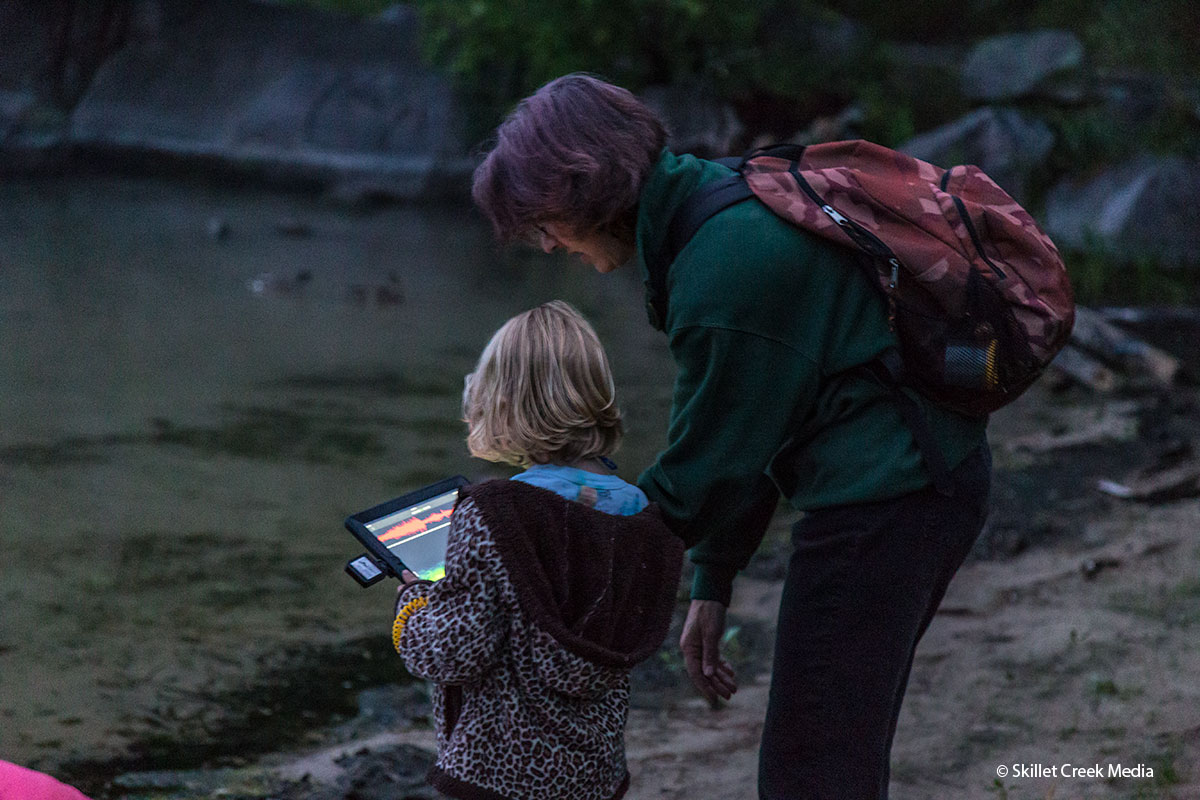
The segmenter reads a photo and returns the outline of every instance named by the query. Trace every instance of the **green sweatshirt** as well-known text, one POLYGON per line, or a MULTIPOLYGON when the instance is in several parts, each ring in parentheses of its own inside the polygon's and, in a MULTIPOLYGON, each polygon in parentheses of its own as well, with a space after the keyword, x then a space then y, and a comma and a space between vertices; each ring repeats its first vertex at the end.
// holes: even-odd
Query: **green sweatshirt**
MULTIPOLYGON (((729 603, 733 577, 745 567, 760 542, 781 490, 794 508, 806 511, 894 498, 932 483, 914 441, 886 389, 871 380, 842 373, 869 361, 898 342, 888 327, 884 302, 846 250, 789 225, 753 198, 730 207, 705 223, 679 254, 665 279, 670 308, 661 326, 678 367, 666 447, 637 482, 691 548, 689 555, 696 567, 691 597, 729 603)), ((644 278, 646 254, 657 252, 674 211, 698 185, 731 174, 723 165, 665 151, 643 187, 638 210, 637 241, 644 278)), ((921 404, 951 469, 985 440, 985 423, 944 410, 911 393, 921 404)))

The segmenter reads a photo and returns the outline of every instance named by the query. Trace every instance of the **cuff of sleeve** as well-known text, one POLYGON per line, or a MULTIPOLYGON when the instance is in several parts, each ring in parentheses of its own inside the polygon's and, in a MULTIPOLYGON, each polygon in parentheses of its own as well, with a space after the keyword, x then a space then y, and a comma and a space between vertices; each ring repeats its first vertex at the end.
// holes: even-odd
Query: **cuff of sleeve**
POLYGON ((397 594, 393 612, 393 619, 400 609, 400 608, 415 597, 422 596, 427 593, 429 588, 433 586, 433 582, 425 580, 417 580, 403 587, 397 594))
POLYGON ((732 582, 737 573, 736 568, 710 564, 696 564, 692 583, 691 600, 715 600, 726 606, 730 604, 732 592, 732 582))

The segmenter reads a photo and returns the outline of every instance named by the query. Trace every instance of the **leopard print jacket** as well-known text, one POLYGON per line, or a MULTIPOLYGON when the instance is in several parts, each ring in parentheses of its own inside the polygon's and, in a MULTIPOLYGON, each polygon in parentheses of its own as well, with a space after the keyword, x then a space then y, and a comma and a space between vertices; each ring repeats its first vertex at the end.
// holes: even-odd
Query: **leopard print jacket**
POLYGON ((665 528, 655 506, 629 517, 612 516, 564 499, 545 489, 513 481, 491 481, 463 488, 451 522, 445 578, 435 584, 415 583, 401 591, 398 607, 423 596, 427 603, 410 614, 396 646, 410 673, 435 682, 433 708, 439 755, 428 779, 440 792, 465 800, 614 800, 623 796, 629 784, 623 737, 629 703, 629 669, 660 646, 670 622, 682 558, 682 543, 665 528))

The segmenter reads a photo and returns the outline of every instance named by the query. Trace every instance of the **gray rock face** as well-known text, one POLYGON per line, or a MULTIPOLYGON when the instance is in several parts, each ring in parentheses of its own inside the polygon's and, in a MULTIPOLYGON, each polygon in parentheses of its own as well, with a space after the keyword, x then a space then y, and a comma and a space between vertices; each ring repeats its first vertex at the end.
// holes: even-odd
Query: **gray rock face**
POLYGON ((1110 170, 1083 184, 1068 182, 1051 189, 1046 202, 1046 230, 1061 247, 1081 248, 1099 245, 1118 256, 1126 258, 1150 257, 1159 259, 1165 265, 1200 267, 1200 162, 1176 157, 1146 157, 1110 170))
POLYGON ((1055 138, 1051 129, 1044 121, 1027 117, 1015 110, 986 107, 977 110, 947 125, 916 137, 901 145, 899 149, 913 156, 944 167, 960 164, 973 164, 979 167, 1019 202, 1026 203, 1028 175, 1044 163, 1054 144, 1055 138))
POLYGON ((174 0, 160 0, 158 19, 102 65, 71 117, 70 141, 81 152, 124 157, 208 162, 221 167, 256 171, 276 178, 319 182, 345 194, 348 185, 358 192, 405 198, 425 197, 439 192, 449 182, 452 191, 464 192, 470 166, 459 111, 447 83, 420 64, 410 17, 408 26, 383 20, 362 20, 281 6, 221 0, 195 4, 174 0))
POLYGON ((1035 94, 1046 94, 1062 99, 1078 99, 1082 94, 1082 84, 1077 81, 1084 59, 1084 47, 1074 34, 1065 31, 1044 30, 998 36, 982 40, 970 51, 963 65, 962 76, 963 93, 970 99, 988 102, 1011 100, 1035 94))

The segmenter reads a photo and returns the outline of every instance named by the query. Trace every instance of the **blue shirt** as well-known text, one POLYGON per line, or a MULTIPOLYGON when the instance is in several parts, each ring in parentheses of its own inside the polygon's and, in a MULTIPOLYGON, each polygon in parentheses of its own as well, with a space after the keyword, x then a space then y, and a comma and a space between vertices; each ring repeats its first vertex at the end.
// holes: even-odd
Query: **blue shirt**
POLYGON ((648 505, 648 499, 642 490, 615 475, 598 474, 577 468, 550 464, 539 464, 511 478, 550 490, 569 500, 580 502, 610 514, 626 516, 636 514, 648 505))

